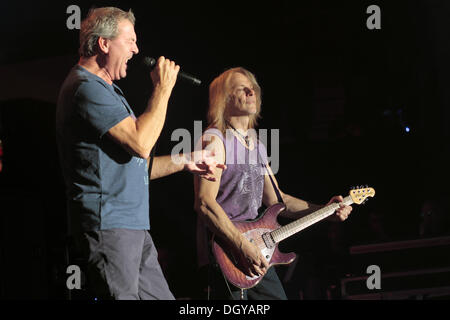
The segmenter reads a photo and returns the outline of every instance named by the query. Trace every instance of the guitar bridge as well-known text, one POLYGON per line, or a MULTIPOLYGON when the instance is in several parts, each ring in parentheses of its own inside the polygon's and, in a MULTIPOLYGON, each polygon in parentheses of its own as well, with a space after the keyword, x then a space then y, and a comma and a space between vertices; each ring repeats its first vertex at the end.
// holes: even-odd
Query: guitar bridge
POLYGON ((262 235, 262 238, 267 248, 270 249, 274 248, 276 244, 270 232, 267 232, 262 235))

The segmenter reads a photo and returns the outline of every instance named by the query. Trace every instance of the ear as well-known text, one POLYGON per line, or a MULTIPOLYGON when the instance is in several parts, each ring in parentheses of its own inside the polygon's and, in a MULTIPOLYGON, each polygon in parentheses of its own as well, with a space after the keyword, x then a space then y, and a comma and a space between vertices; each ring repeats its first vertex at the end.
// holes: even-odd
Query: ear
POLYGON ((107 54, 109 51, 109 39, 103 38, 104 37, 99 37, 97 41, 98 47, 101 52, 105 54, 107 54))

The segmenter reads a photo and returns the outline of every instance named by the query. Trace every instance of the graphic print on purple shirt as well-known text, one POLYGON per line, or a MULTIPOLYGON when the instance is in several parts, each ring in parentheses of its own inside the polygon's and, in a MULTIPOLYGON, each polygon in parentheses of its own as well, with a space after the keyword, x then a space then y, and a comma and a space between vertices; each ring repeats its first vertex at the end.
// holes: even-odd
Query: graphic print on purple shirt
POLYGON ((230 131, 227 131, 226 137, 217 129, 207 129, 204 134, 212 134, 218 136, 224 144, 227 169, 222 172, 220 186, 216 200, 232 221, 238 221, 254 219, 258 216, 258 210, 262 204, 262 199, 264 184, 264 177, 266 170, 262 163, 267 164, 267 152, 265 147, 259 140, 257 146, 250 150, 243 145, 230 131))

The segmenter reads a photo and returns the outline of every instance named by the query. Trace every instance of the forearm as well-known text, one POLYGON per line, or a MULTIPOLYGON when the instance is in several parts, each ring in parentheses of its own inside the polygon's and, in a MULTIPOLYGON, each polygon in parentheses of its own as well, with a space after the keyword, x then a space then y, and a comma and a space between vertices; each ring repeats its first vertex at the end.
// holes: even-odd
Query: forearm
POLYGON ((167 176, 177 172, 184 171, 184 157, 181 156, 174 161, 173 160, 171 155, 166 155, 162 156, 155 157, 153 161, 152 168, 150 176, 150 180, 151 180, 167 176))
POLYGON ((196 210, 202 219, 206 224, 211 231, 218 237, 226 241, 230 245, 236 249, 241 249, 244 240, 242 235, 239 231, 234 225, 228 217, 222 207, 214 200, 202 200, 200 205, 196 205, 196 210))
POLYGON ((161 86, 156 86, 144 112, 137 118, 135 123, 136 127, 136 132, 139 145, 150 154, 150 152, 159 136, 162 130, 165 121, 168 103, 171 92, 172 91, 161 86))
POLYGON ((293 219, 297 219, 307 215, 323 207, 322 205, 314 204, 287 194, 283 194, 283 200, 286 206, 286 211, 282 215, 289 218, 293 219))

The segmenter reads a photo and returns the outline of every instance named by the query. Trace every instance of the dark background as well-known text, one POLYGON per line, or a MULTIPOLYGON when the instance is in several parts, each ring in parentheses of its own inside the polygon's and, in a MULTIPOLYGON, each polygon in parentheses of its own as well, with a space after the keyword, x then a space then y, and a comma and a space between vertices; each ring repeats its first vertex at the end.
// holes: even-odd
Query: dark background
MULTIPOLYGON (((297 251, 301 261, 290 269, 296 275, 290 278, 286 268, 279 269, 290 298, 326 298, 326 290, 346 274, 348 247, 359 244, 448 235, 448 181, 450 53, 450 1, 278 1, 269 3, 253 1, 183 1, 68 1, 50 2, 18 1, 1 3, 0 98, 0 138, 3 142, 3 170, 0 174, 1 252, 1 298, 41 298, 64 299, 71 296, 65 289, 66 247, 66 220, 64 192, 55 143, 54 115, 59 88, 70 69, 78 60, 78 30, 66 29, 67 7, 72 4, 79 5, 83 19, 90 8, 110 5, 135 11, 139 53, 130 64, 128 77, 118 82, 136 113, 141 113, 151 92, 151 81, 138 62, 144 55, 169 57, 181 65, 182 69, 201 78, 204 84, 198 88, 182 82, 176 85, 171 98, 166 122, 158 143, 157 154, 168 154, 178 142, 170 139, 175 128, 186 128, 193 136, 194 120, 205 120, 209 82, 228 67, 243 66, 255 74, 263 90, 262 118, 258 128, 280 129, 280 168, 276 176, 284 192, 317 203, 325 203, 335 194, 347 195, 351 186, 366 184, 376 189, 376 196, 364 206, 355 206, 351 217, 341 224, 320 223, 281 244, 282 251, 297 251), (441 218, 437 228, 420 234, 422 205, 427 201, 440 204, 441 218), (381 30, 368 30, 366 7, 376 3, 381 9, 381 30)), ((151 231, 172 290, 177 298, 203 298, 195 256, 195 237, 196 215, 193 209, 192 176, 186 172, 151 182, 151 231)))

